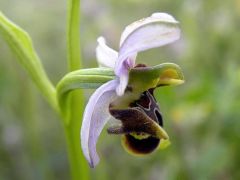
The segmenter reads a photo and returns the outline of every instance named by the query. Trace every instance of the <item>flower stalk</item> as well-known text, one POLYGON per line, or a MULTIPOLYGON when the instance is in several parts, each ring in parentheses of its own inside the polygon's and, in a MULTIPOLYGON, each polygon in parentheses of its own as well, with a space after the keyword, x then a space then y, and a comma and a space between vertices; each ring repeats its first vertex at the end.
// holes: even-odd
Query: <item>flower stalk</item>
MULTIPOLYGON (((69 157, 70 164, 72 177, 73 180, 85 179, 89 179, 88 174, 88 169, 87 164, 82 154, 79 139, 79 134, 81 123, 80 117, 82 117, 84 104, 84 97, 82 91, 76 91, 71 93, 68 106, 64 107, 70 112, 70 116, 63 116, 65 122, 69 122, 68 124, 64 123, 67 142, 69 157)), ((80 41, 80 0, 68 0, 67 21, 67 51, 69 71, 73 71, 81 68, 81 64, 80 41)))

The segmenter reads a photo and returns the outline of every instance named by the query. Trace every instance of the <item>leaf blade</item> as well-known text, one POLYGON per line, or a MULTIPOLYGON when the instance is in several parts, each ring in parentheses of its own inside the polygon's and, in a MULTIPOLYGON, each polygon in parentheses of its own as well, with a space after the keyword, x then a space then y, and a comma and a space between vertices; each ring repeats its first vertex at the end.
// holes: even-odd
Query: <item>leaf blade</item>
POLYGON ((26 32, 18 26, 11 21, 0 12, 0 35, 6 41, 10 48, 16 56, 19 62, 24 68, 27 72, 28 74, 40 90, 45 98, 54 109, 58 111, 58 105, 56 97, 56 91, 53 85, 50 81, 35 50, 31 39, 27 32, 26 32))

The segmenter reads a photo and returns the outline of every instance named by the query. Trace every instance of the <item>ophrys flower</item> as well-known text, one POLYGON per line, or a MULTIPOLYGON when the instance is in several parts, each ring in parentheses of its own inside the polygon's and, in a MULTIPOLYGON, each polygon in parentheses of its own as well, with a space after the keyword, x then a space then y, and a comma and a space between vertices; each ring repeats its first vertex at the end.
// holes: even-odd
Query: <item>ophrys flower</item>
MULTIPOLYGON (((149 136, 155 136, 158 138, 167 138, 167 135, 160 125, 156 118, 152 118, 137 105, 130 107, 130 104, 138 100, 141 101, 141 95, 148 94, 149 96, 149 89, 154 88, 160 84, 156 81, 160 79, 150 77, 142 80, 147 82, 142 82, 137 78, 151 71, 151 68, 136 66, 135 61, 138 52, 165 45, 179 39, 180 35, 180 30, 178 27, 178 23, 171 15, 164 13, 155 13, 151 16, 135 22, 126 27, 121 36, 119 53, 107 46, 103 37, 98 38, 98 46, 96 50, 99 65, 102 66, 114 69, 116 78, 100 86, 91 96, 86 106, 83 119, 81 131, 81 143, 83 152, 91 167, 94 167, 100 161, 96 151, 96 146, 98 138, 104 126, 111 116, 112 115, 116 118, 121 120, 125 129, 116 129, 114 130, 110 128, 108 132, 115 133, 128 133, 133 137, 143 139, 149 136), (139 123, 138 127, 131 127, 129 132, 126 129, 130 126, 126 117, 129 113, 136 115, 134 118, 139 118, 139 123), (144 123, 151 122, 151 127, 145 128, 144 123), (139 114, 142 115, 140 118, 139 114), (122 130, 125 132, 120 132, 122 130)), ((167 76, 173 72, 169 71, 162 73, 162 76, 167 76)))

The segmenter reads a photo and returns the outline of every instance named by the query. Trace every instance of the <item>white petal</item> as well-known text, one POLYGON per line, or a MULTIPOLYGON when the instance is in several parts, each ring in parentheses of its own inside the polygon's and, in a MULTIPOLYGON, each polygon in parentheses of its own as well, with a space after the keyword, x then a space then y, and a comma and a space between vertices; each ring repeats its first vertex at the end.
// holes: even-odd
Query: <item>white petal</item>
POLYGON ((91 167, 95 167, 98 163, 99 162, 99 158, 96 151, 96 146, 98 138, 104 126, 108 120, 110 116, 109 111, 109 105, 117 96, 115 90, 118 83, 118 81, 117 80, 113 80, 104 84, 97 89, 91 96, 85 109, 82 125, 81 130, 81 144, 83 151, 84 155, 88 161, 91 167))
POLYGON ((156 12, 158 13, 153 13, 151 16, 151 18, 157 18, 155 19, 161 20, 165 22, 176 23, 178 23, 178 21, 176 21, 176 19, 172 16, 170 14, 166 13, 156 12))
POLYGON ((107 46, 106 43, 105 39, 103 37, 99 37, 97 41, 98 41, 98 45, 96 49, 96 55, 99 66, 106 67, 114 68, 118 55, 118 53, 114 50, 107 46))
POLYGON ((116 89, 116 92, 118 96, 122 96, 124 93, 128 83, 129 75, 128 77, 128 72, 125 72, 124 74, 123 72, 119 78, 120 83, 119 84, 116 89))
POLYGON ((120 70, 117 76, 118 76, 119 80, 119 84, 116 89, 116 92, 118 96, 122 96, 123 95, 128 84, 129 77, 129 73, 130 69, 134 67, 135 65, 135 61, 137 54, 134 54, 132 55, 125 61, 124 62, 122 65, 120 70))
POLYGON ((123 32, 121 36, 120 43, 120 48, 123 42, 129 35, 131 33, 141 26, 142 26, 149 23, 163 21, 161 22, 178 23, 178 21, 176 21, 174 17, 166 13, 162 13, 158 12, 159 13, 153 13, 150 17, 144 18, 135 22, 134 22, 126 27, 123 32))
POLYGON ((165 45, 179 39, 180 35, 180 30, 178 26, 178 22, 170 15, 165 13, 154 13, 152 16, 136 22, 128 26, 124 31, 121 38, 121 45, 118 59, 116 63, 115 70, 116 75, 119 75, 121 73, 121 69, 124 63, 128 58, 128 57, 141 51, 165 45))

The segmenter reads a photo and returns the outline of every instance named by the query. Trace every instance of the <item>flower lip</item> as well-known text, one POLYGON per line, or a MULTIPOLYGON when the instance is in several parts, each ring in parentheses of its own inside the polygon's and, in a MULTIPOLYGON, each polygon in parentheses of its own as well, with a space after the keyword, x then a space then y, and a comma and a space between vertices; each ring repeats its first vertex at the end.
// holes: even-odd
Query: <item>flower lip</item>
POLYGON ((142 93, 138 100, 135 101, 129 104, 130 108, 124 109, 116 109, 112 106, 109 107, 110 114, 114 117, 122 122, 122 126, 114 126, 107 129, 109 134, 123 134, 122 141, 123 146, 129 153, 134 154, 141 155, 148 154, 154 151, 158 146, 160 142, 160 139, 168 139, 168 134, 167 136, 166 132, 160 127, 163 126, 162 117, 160 112, 159 107, 153 95, 154 88, 142 93))
POLYGON ((157 138, 169 139, 168 138, 168 136, 164 129, 156 122, 149 117, 139 108, 130 108, 126 109, 111 109, 109 110, 111 115, 122 122, 122 126, 117 126, 108 128, 108 132, 114 134, 126 134, 134 132, 143 133, 145 133, 157 138))
MULTIPOLYGON (((109 132, 112 133, 132 133, 130 132, 145 133, 157 137, 156 132, 153 132, 159 130, 158 126, 163 126, 162 116, 160 112, 158 104, 153 94, 154 89, 149 89, 149 90, 142 93, 138 99, 134 101, 129 103, 129 108, 123 109, 115 109, 115 107, 111 104, 110 103, 109 110, 110 114, 114 117, 122 122, 122 127, 115 127, 111 129, 110 127, 109 132)), ((163 137, 158 137, 161 138, 163 137)))
POLYGON ((149 89, 149 90, 142 93, 139 99, 130 104, 131 107, 137 107, 141 108, 142 111, 149 117, 154 121, 158 123, 162 128, 163 126, 163 122, 162 115, 161 115, 159 106, 154 96, 154 92, 155 88, 151 88, 153 89, 149 89))
POLYGON ((122 144, 126 151, 133 155, 146 155, 153 152, 153 151, 157 149, 161 140, 157 138, 151 136, 145 139, 138 139, 133 136, 129 134, 127 134, 122 137, 122 144))

